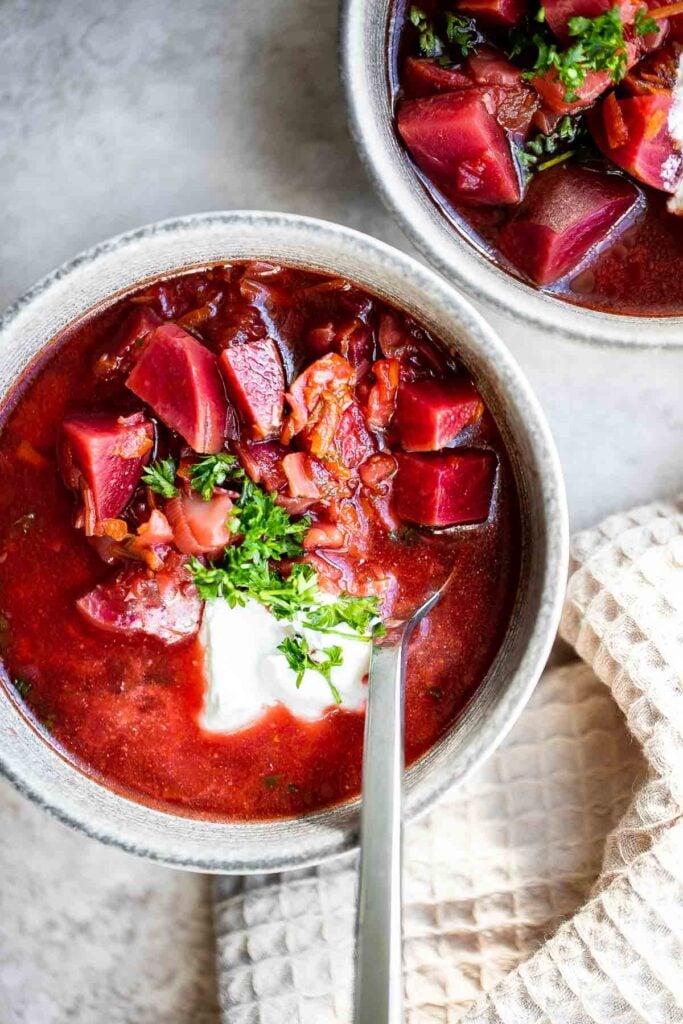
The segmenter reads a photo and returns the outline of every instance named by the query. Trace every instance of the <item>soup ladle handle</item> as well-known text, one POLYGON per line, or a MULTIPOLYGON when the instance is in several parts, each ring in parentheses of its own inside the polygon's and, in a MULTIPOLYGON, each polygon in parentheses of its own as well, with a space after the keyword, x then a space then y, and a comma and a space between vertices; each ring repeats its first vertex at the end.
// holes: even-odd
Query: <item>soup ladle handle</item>
POLYGON ((404 684, 407 643, 410 630, 405 626, 386 643, 374 643, 371 658, 363 766, 361 822, 360 826, 361 846, 358 905, 355 1007, 354 1024, 401 1024, 403 1017, 402 934, 402 798, 404 763, 404 684))

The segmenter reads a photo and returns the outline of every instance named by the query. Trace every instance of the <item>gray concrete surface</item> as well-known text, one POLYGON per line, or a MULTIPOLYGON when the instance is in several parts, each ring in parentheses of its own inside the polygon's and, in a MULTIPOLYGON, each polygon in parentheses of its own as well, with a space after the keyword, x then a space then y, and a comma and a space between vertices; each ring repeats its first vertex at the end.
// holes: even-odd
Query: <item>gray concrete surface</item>
MULTIPOLYGON (((407 243, 372 193, 347 134, 336 66, 336 2, 329 0, 0 0, 0 305, 6 304, 50 268, 105 236, 160 218, 206 209, 252 207, 308 213, 347 223, 409 250, 407 243)), ((69 832, 1 784, 0 789, 0 1024, 148 1024, 212 1024, 215 1020, 207 880, 136 862, 69 832)), ((565 469, 574 529, 594 522, 608 512, 675 491, 683 482, 683 353, 611 352, 545 339, 541 334, 490 316, 527 373, 549 417, 565 469)))

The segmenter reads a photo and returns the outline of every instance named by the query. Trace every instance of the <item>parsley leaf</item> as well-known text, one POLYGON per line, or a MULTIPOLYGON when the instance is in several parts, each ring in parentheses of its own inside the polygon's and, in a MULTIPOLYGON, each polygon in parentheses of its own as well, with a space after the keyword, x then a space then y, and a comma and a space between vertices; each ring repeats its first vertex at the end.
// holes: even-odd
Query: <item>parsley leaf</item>
POLYGON ((565 86, 564 101, 573 102, 578 98, 578 92, 590 71, 606 71, 616 84, 621 80, 627 71, 627 54, 623 26, 619 6, 615 7, 594 18, 575 16, 568 20, 568 34, 577 41, 561 52, 547 34, 535 33, 531 39, 538 52, 533 68, 522 73, 526 79, 532 79, 554 71, 559 82, 565 86))
POLYGON ((18 677, 11 680, 13 687, 20 696, 25 699, 28 695, 32 686, 31 682, 21 677, 18 677))
POLYGON ((379 621, 379 605, 376 597, 357 598, 341 594, 333 603, 321 604, 307 612, 303 625, 317 632, 348 636, 348 632, 335 628, 341 625, 346 625, 359 635, 359 639, 368 641, 374 636, 383 636, 387 630, 379 621))
POLYGON ((147 467, 142 475, 142 482, 154 492, 165 498, 171 498, 178 495, 179 491, 174 482, 177 470, 177 466, 173 458, 169 458, 155 461, 147 467))
POLYGON ((558 123, 553 132, 547 134, 539 133, 525 143, 524 148, 517 146, 515 154, 518 162, 527 178, 535 171, 542 171, 585 150, 590 140, 582 117, 572 117, 566 114, 558 123))
POLYGON ((473 19, 446 12, 446 33, 449 43, 458 46, 464 58, 471 52, 476 53, 480 37, 473 19))
POLYGON ((641 5, 636 12, 634 22, 634 31, 637 36, 644 36, 658 31, 658 23, 654 18, 650 17, 647 7, 641 5))
MULTIPOLYGON (((295 557, 301 554, 303 537, 310 525, 310 518, 306 515, 294 521, 281 506, 277 505, 274 496, 263 491, 249 480, 245 480, 241 495, 228 522, 231 532, 242 535, 239 559, 259 565, 286 557, 295 557)), ((235 554, 232 546, 226 554, 235 554)))
POLYGON ((417 29, 419 34, 418 39, 420 54, 425 57, 439 57, 443 55, 444 49, 443 41, 435 34, 433 24, 419 7, 412 5, 409 11, 409 17, 412 24, 417 29))
POLYGON ((342 647, 336 646, 324 648, 320 651, 312 650, 306 638, 299 633, 291 637, 286 637, 277 648, 285 657, 289 666, 296 674, 296 688, 300 687, 306 670, 312 670, 321 674, 328 684, 334 700, 337 705, 342 704, 341 695, 331 679, 332 668, 343 665, 342 647))
POLYGON ((191 488, 200 493, 204 501, 209 501, 213 495, 215 488, 221 485, 228 479, 236 482, 245 479, 244 471, 239 467, 236 456, 223 452, 213 455, 207 455, 191 466, 190 471, 191 488))

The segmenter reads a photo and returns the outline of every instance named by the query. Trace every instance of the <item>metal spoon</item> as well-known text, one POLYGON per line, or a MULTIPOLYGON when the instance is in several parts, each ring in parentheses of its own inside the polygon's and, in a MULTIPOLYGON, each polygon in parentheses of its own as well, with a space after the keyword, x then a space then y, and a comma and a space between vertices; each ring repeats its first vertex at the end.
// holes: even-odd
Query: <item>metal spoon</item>
POLYGON ((408 643, 415 626, 439 601, 453 578, 453 571, 444 582, 410 617, 373 645, 369 676, 369 689, 366 716, 362 780, 362 803, 360 833, 361 848, 356 955, 355 1024, 401 1024, 403 1019, 402 934, 402 798, 404 763, 404 685, 408 643))

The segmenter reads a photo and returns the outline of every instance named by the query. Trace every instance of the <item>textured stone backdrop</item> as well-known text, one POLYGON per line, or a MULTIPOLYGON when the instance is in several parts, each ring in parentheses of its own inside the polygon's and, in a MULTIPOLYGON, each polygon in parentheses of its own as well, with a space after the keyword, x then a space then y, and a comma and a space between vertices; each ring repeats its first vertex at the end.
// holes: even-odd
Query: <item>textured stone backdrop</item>
MULTIPOLYGON (((280 209, 336 219, 409 248, 372 193, 347 134, 336 66, 336 0, 0 0, 0 306, 10 301, 37 278, 85 246, 140 223, 199 210, 242 207, 280 209)), ((157 1024, 214 1024, 216 1017, 207 880, 136 862, 70 832, 0 783, 0 1024, 157 1024)), ((547 342, 539 333, 491 317, 527 372, 549 416, 565 467, 574 527, 589 525, 611 511, 678 490, 681 483, 683 353, 605 353, 569 343, 547 342)))

